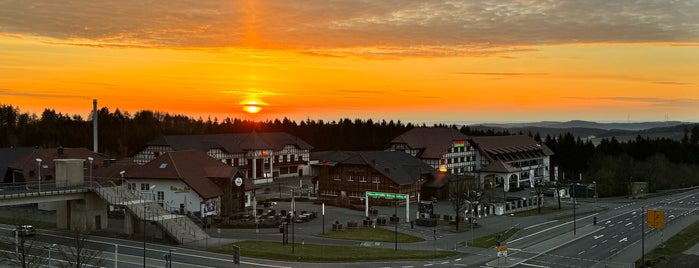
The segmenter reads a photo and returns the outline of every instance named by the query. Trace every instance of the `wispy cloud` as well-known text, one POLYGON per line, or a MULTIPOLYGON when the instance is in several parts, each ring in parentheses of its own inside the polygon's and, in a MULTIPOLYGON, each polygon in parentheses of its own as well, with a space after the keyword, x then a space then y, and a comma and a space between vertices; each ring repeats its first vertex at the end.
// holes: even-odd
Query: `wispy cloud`
POLYGON ((694 85, 691 83, 678 82, 672 81, 654 81, 653 84, 668 85, 684 86, 685 85, 694 85))
POLYGON ((549 73, 533 73, 513 72, 458 72, 455 74, 466 75, 470 75, 491 76, 540 76, 549 75, 549 73))
POLYGON ((608 1, 604 0, 570 0, 554 1, 544 0, 512 1, 492 0, 458 1, 431 0, 419 1, 390 0, 376 1, 277 0, 263 1, 250 0, 216 1, 185 0, 181 1, 131 0, 118 1, 98 0, 70 2, 46 0, 10 0, 0 2, 0 33, 15 35, 31 35, 77 45, 193 48, 206 47, 239 47, 296 49, 303 52, 329 56, 350 54, 377 58, 467 55, 471 56, 501 54, 533 45, 609 42, 632 43, 659 42, 680 44, 699 42, 699 2, 690 0, 671 1, 633 0, 608 1))
POLYGON ((14 96, 21 97, 44 98, 48 98, 46 99, 55 98, 71 98, 84 99, 88 99, 87 96, 76 95, 58 94, 52 93, 30 92, 24 92, 8 89, 0 88, 0 96, 14 96))

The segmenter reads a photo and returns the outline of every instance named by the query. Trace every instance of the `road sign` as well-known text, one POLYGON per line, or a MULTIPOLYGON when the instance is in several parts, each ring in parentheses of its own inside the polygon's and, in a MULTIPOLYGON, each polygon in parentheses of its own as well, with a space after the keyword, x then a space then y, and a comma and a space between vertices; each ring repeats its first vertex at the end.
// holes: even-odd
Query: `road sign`
POLYGON ((649 228, 664 229, 665 222, 664 219, 665 218, 663 210, 647 210, 647 227, 649 228))
POLYGON ((508 249, 507 245, 500 245, 496 247, 497 251, 497 256, 500 257, 507 257, 507 249, 508 249))
POLYGON ((393 199, 407 199, 407 195, 405 194, 386 193, 380 192, 368 192, 370 191, 366 192, 366 193, 368 197, 378 198, 393 199))

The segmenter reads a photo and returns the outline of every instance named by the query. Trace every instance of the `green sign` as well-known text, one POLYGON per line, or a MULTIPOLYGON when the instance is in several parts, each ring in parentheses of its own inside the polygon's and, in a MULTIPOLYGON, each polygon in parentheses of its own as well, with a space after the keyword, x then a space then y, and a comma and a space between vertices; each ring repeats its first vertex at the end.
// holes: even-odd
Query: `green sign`
POLYGON ((378 192, 366 192, 367 196, 370 197, 376 198, 393 199, 407 199, 408 197, 408 195, 404 194, 386 193, 378 192))

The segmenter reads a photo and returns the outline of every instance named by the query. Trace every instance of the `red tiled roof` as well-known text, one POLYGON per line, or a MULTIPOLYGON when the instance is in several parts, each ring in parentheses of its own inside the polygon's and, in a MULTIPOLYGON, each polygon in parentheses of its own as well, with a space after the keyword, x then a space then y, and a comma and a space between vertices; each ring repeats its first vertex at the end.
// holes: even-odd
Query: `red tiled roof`
MULTIPOLYGON (((85 159, 85 168, 89 167, 88 157, 93 157, 93 176, 96 178, 101 176, 98 170, 100 167, 108 165, 112 163, 112 161, 102 154, 96 153, 86 148, 48 148, 46 149, 35 149, 8 166, 8 168, 20 171, 27 182, 36 182, 37 178, 36 171, 38 166, 36 159, 38 158, 42 159, 41 166, 41 175, 44 179, 48 175, 55 176, 55 165, 53 160, 58 159, 85 159)), ((85 176, 89 176, 87 169, 85 172, 85 176)))
POLYGON ((455 141, 465 141, 469 139, 469 137, 457 130, 452 128, 428 128, 423 127, 419 128, 414 128, 393 139, 390 143, 402 143, 406 144, 413 149, 419 149, 421 152, 416 156, 420 158, 439 159, 445 154, 455 141))
POLYGON ((530 137, 525 135, 515 135, 511 136, 483 136, 471 137, 471 139, 477 148, 483 152, 490 161, 494 161, 498 159, 512 160, 524 158, 530 158, 548 156, 555 154, 544 144, 540 144, 530 137))
POLYGON ((167 152, 145 165, 134 168, 126 173, 126 178, 132 178, 174 180, 181 180, 203 198, 207 199, 223 195, 223 191, 214 183, 209 179, 216 178, 232 178, 238 170, 212 158, 202 151, 194 150, 167 152))
POLYGON ((481 169, 481 171, 487 172, 508 173, 514 172, 518 171, 518 169, 508 164, 501 161, 496 161, 492 162, 487 166, 481 169))

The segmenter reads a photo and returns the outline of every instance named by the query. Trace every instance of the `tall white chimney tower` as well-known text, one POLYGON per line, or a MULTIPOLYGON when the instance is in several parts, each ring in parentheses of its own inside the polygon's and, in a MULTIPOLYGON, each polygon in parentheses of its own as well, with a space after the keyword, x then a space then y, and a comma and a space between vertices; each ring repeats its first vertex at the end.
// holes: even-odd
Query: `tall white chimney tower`
POLYGON ((98 151, 98 122, 97 103, 97 99, 93 99, 93 146, 94 148, 93 150, 96 154, 98 151))

